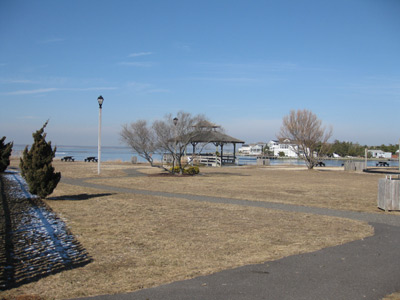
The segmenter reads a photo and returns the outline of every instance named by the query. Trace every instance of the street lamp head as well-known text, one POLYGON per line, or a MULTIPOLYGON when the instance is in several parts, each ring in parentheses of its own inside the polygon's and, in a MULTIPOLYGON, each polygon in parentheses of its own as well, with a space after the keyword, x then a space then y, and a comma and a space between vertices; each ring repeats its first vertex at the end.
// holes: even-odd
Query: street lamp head
POLYGON ((176 126, 178 122, 178 118, 176 116, 173 120, 174 125, 176 126))
POLYGON ((100 95, 97 99, 99 104, 99 108, 102 108, 102 103, 103 105, 104 98, 100 95))

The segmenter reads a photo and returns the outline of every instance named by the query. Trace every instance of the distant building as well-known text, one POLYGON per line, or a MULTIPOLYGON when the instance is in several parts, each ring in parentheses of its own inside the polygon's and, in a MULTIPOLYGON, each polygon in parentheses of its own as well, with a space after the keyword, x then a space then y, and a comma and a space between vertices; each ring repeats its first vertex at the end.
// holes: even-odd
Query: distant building
POLYGON ((247 155, 259 155, 263 154, 263 150, 265 146, 265 144, 259 143, 257 144, 243 144, 241 148, 237 149, 240 154, 247 155))
POLYGON ((254 144, 256 145, 251 145, 250 155, 261 155, 263 154, 263 150, 265 146, 265 144, 254 144))
POLYGON ((250 153, 251 148, 250 145, 246 144, 243 144, 241 148, 238 149, 238 152, 241 154, 249 155, 250 153))
POLYGON ((283 155, 286 157, 294 158, 298 158, 297 151, 296 153, 297 147, 297 145, 291 143, 291 141, 287 139, 286 139, 281 142, 276 140, 272 140, 268 142, 268 146, 270 151, 273 152, 274 157, 275 156, 279 156, 280 151, 281 152, 285 154, 283 155))
POLYGON ((389 159, 392 158, 392 153, 390 152, 385 152, 381 150, 377 150, 373 149, 374 150, 368 150, 368 154, 369 152, 373 158, 385 158, 389 159))

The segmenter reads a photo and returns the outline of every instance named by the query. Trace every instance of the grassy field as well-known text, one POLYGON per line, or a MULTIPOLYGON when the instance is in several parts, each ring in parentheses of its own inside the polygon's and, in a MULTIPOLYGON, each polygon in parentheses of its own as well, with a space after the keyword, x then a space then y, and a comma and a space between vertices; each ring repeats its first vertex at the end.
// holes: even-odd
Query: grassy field
MULTIPOLYGON (((373 235, 373 229, 366 223, 339 218, 277 211, 259 208, 199 202, 176 198, 112 192, 60 183, 55 191, 46 202, 68 225, 79 241, 89 253, 94 261, 82 268, 66 271, 2 293, 2 296, 33 294, 57 299, 127 292, 175 281, 213 273, 225 269, 277 259, 290 255, 313 251, 373 235)), ((142 165, 113 162, 102 163, 102 175, 97 177, 97 164, 79 162, 67 163, 56 161, 54 165, 64 178, 81 178, 88 181, 113 186, 138 189, 286 203, 349 210, 384 213, 376 208, 377 182, 383 175, 354 173, 328 168, 309 171, 299 167, 246 167, 202 168, 201 175, 192 177, 160 176, 161 170, 142 165), (126 172, 133 169, 144 176, 128 176, 126 172)), ((11 164, 18 165, 16 159, 11 164)))
POLYGON ((372 174, 345 172, 340 168, 322 168, 310 171, 302 167, 277 167, 259 168, 251 166, 248 167, 202 168, 202 175, 193 177, 156 176, 160 170, 153 168, 139 167, 138 171, 151 175, 151 180, 147 177, 111 177, 91 179, 90 182, 121 187, 148 190, 222 197, 293 204, 369 212, 380 212, 377 208, 377 186, 378 178, 383 178, 382 174, 372 174))

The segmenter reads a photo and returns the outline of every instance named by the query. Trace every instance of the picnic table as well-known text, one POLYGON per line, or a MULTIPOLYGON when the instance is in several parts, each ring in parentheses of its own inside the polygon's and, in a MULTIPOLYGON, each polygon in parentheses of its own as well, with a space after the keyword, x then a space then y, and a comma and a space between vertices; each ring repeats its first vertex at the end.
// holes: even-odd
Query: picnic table
POLYGON ((325 163, 323 162, 317 162, 315 166, 316 166, 319 167, 317 166, 324 167, 325 167, 325 163))
POLYGON ((389 167, 389 164, 387 162, 381 161, 377 163, 376 162, 376 166, 385 167, 389 167))
POLYGON ((63 156, 65 157, 61 158, 61 161, 70 162, 74 162, 74 158, 71 156, 63 156))
POLYGON ((95 157, 94 157, 90 156, 92 157, 88 157, 83 160, 86 162, 98 162, 98 159, 95 157))

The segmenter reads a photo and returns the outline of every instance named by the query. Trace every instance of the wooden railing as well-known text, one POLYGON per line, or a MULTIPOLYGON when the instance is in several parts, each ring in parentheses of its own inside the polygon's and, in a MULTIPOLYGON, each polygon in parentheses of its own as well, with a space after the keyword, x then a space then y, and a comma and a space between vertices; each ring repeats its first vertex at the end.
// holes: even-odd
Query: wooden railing
POLYGON ((220 167, 221 165, 221 158, 214 155, 206 156, 203 155, 199 156, 195 156, 193 162, 196 164, 200 164, 208 166, 216 167, 220 167))
MULTIPOLYGON (((211 154, 206 155, 208 154, 193 155, 189 154, 189 155, 182 157, 182 163, 188 163, 191 165, 192 163, 196 165, 202 165, 215 167, 219 167, 223 164, 234 164, 235 162, 235 157, 232 155, 223 155, 222 157, 211 154)), ((165 165, 172 164, 173 160, 171 155, 169 154, 164 154, 163 157, 163 161, 162 159, 163 165, 165 165)))

